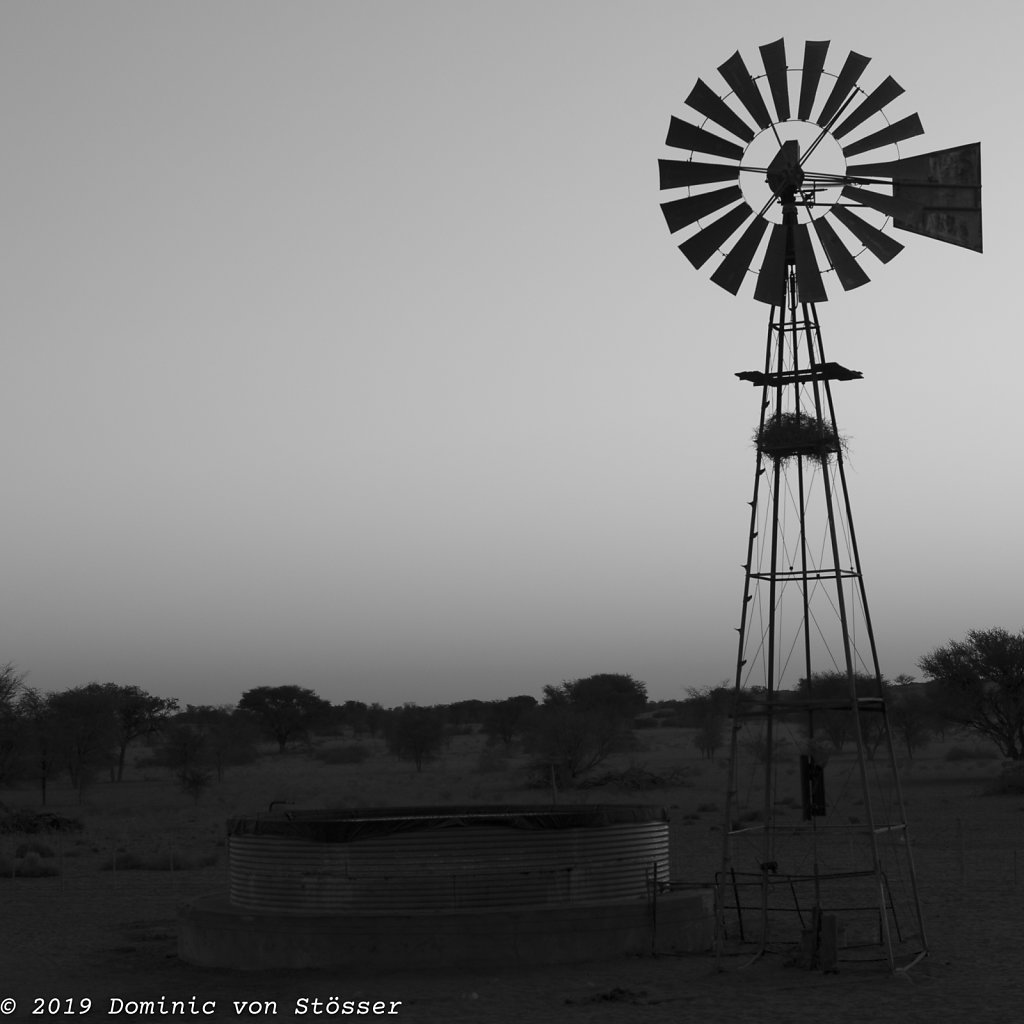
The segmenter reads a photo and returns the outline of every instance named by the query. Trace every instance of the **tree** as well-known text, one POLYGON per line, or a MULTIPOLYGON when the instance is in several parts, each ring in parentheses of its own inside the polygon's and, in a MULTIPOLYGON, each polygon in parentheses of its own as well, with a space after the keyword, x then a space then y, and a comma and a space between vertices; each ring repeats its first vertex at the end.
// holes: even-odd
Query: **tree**
POLYGON ((493 743, 500 741, 507 747, 511 744, 522 729, 529 715, 537 706, 537 699, 529 695, 521 695, 498 701, 492 701, 486 704, 482 717, 484 731, 493 743))
POLYGON ((386 727, 386 739, 389 750, 400 759, 415 762, 417 772, 422 771, 423 763, 434 758, 442 747, 445 737, 445 717, 439 709, 408 705, 392 712, 386 727))
POLYGON ((80 798, 85 786, 93 777, 96 770, 114 766, 117 760, 118 726, 116 714, 116 694, 96 682, 48 695, 46 700, 53 717, 61 760, 68 771, 72 786, 78 790, 80 798))
MULTIPOLYGON (((841 670, 815 673, 809 679, 801 679, 798 687, 802 699, 834 699, 838 702, 850 700, 849 676, 841 670)), ((850 736, 853 725, 851 711, 844 707, 815 710, 814 715, 815 730, 819 727, 837 753, 841 753, 850 736)), ((869 757, 873 757, 884 735, 881 712, 873 710, 859 711, 858 717, 862 739, 869 757)), ((884 678, 880 682, 876 677, 857 672, 854 677, 855 691, 858 697, 872 697, 884 695, 887 684, 884 678)))
POLYGON ((915 751, 927 746, 931 736, 931 720, 933 716, 932 706, 922 686, 915 683, 910 677, 898 676, 897 683, 890 691, 887 703, 890 722, 894 733, 900 737, 907 752, 909 758, 913 759, 915 751))
POLYGON ((554 767, 564 782, 571 781, 596 767, 614 752, 625 749, 632 739, 632 721, 646 705, 646 685, 624 674, 602 674, 543 688, 543 703, 529 717, 523 734, 527 747, 536 757, 536 764, 554 767))
POLYGON ((218 783, 223 780, 225 769, 231 765, 251 763, 256 757, 256 741, 260 730, 251 715, 228 706, 186 705, 186 710, 173 717, 162 730, 162 742, 158 751, 150 763, 169 767, 180 773, 187 770, 211 767, 215 770, 218 783))
POLYGON ((243 711, 251 712, 257 719, 266 734, 278 743, 279 753, 283 753, 288 742, 307 735, 310 727, 316 720, 329 716, 331 712, 331 704, 317 695, 314 691, 294 685, 262 686, 246 691, 238 702, 238 708, 243 711))
POLYGON ((136 685, 121 685, 111 682, 101 684, 93 682, 87 685, 86 690, 91 689, 108 694, 113 707, 115 723, 115 739, 117 750, 116 781, 122 782, 127 749, 132 740, 159 732, 165 725, 169 717, 178 707, 177 699, 153 696, 136 685))
POLYGON ((609 674, 605 673, 571 681, 565 681, 559 686, 546 685, 543 691, 545 705, 567 705, 581 711, 592 711, 629 722, 645 708, 647 702, 646 685, 634 679, 628 674, 609 674))
POLYGON ((341 726, 350 728, 354 737, 358 737, 369 730, 368 717, 369 709, 364 702, 353 700, 348 700, 336 710, 336 719, 341 726))
POLYGON ((57 731, 58 721, 51 704, 51 695, 44 695, 29 687, 23 687, 15 706, 21 744, 20 751, 20 770, 27 776, 39 781, 41 802, 45 806, 47 802, 48 782, 61 770, 60 741, 57 731))
POLYGON ((695 736, 693 742, 700 751, 703 758, 713 759, 717 751, 722 745, 724 738, 724 718, 715 712, 706 715, 695 736))
POLYGON ((918 665, 930 680, 927 692, 939 713, 948 720, 994 742, 1006 758, 1016 760, 1024 759, 1024 629, 1015 635, 999 627, 986 630, 971 630, 962 641, 952 640, 920 659, 918 665))
POLYGON ((13 661, 0 666, 0 785, 13 780, 18 773, 18 758, 22 731, 18 713, 18 699, 25 691, 25 682, 26 674, 18 673, 13 661))

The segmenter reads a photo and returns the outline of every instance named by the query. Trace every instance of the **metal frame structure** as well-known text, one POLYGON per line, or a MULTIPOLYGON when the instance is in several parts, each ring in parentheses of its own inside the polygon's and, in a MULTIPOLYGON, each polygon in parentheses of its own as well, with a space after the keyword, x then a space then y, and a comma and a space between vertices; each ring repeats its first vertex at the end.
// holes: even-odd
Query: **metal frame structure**
POLYGON ((803 966, 833 970, 844 959, 875 959, 901 971, 928 953, 895 751, 854 528, 831 385, 862 376, 825 358, 816 305, 827 300, 827 273, 847 292, 868 282, 863 254, 888 264, 904 247, 883 229, 889 226, 981 252, 982 248, 980 144, 971 144, 902 159, 897 146, 924 133, 917 113, 890 122, 886 110, 904 91, 890 76, 869 92, 858 85, 871 59, 851 50, 835 73, 826 70, 830 42, 806 41, 801 68, 789 68, 783 38, 759 47, 764 75, 752 76, 738 50, 717 69, 730 91, 722 97, 699 78, 684 103, 704 118, 700 125, 672 117, 665 144, 687 157, 659 160, 660 187, 670 194, 661 205, 670 232, 687 232, 678 249, 696 269, 721 255, 710 280, 735 296, 753 276, 755 299, 771 306, 764 368, 736 375, 762 389, 737 661, 721 867, 717 880, 716 947, 720 959, 737 942, 756 954, 788 950, 803 966), (751 175, 762 176, 769 189, 767 201, 739 187, 751 175), (896 160, 850 164, 867 152, 896 147, 896 160), (808 159, 830 137, 837 166, 808 159), (850 739, 854 757, 839 752, 850 739), (765 217, 781 206, 781 221, 765 217))
MULTIPOLYGON (((716 949, 721 957, 728 944, 727 909, 732 895, 737 926, 741 929, 744 908, 735 870, 753 880, 744 887, 758 890, 756 944, 758 954, 800 943, 805 964, 834 968, 841 954, 825 935, 829 925, 851 909, 849 891, 833 906, 830 888, 859 889, 857 911, 877 909, 881 955, 893 971, 927 953, 927 947, 906 817, 858 549, 832 390, 833 382, 860 378, 860 374, 825 359, 816 306, 801 299, 790 243, 784 293, 770 310, 764 369, 737 374, 761 389, 761 407, 737 657, 721 871, 718 875, 716 949), (825 773, 815 754, 816 717, 845 715, 853 742, 857 797, 829 805, 820 793, 825 773), (760 805, 754 825, 736 823, 742 730, 761 723, 760 805), (784 722, 801 744, 801 823, 792 822, 792 801, 778 802, 779 724, 784 722), (896 792, 891 805, 879 808, 869 774, 877 749, 884 748, 886 775, 896 792), (780 882, 793 898, 799 932, 776 926, 773 895, 780 882), (854 836, 862 840, 858 854, 830 867, 822 849, 854 836), (845 683, 845 693, 815 693, 815 678, 823 659, 845 683), (912 930, 901 924, 889 874, 894 870, 906 883, 912 930), (797 880, 811 883, 810 929, 794 893, 797 880), (755 840, 747 863, 740 863, 736 847, 740 838, 755 840), (868 751, 866 716, 873 716, 874 751, 868 751), (785 861, 809 851, 809 868, 785 861), (855 821, 846 813, 852 805, 864 808, 855 821), (787 502, 795 514, 784 515, 787 502), (903 864, 891 864, 893 853, 903 864)), ((796 224, 795 204, 789 196, 783 224, 796 224)))

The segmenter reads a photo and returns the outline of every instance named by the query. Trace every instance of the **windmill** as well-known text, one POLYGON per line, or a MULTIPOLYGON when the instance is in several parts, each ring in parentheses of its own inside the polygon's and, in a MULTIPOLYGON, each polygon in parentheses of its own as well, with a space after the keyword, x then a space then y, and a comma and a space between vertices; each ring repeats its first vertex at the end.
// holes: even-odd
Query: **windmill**
POLYGON ((760 389, 761 399, 737 655, 721 866, 716 878, 718 955, 751 947, 755 957, 781 951, 805 966, 835 970, 842 961, 875 960, 903 970, 928 953, 897 761, 890 706, 870 618, 845 471, 845 444, 836 422, 833 386, 862 376, 825 356, 817 307, 828 299, 827 286, 849 291, 866 284, 877 263, 889 263, 904 247, 887 229, 911 232, 981 252, 980 144, 903 157, 898 146, 924 133, 917 113, 890 122, 886 109, 905 91, 889 76, 868 92, 860 83, 871 59, 852 51, 830 72, 828 40, 805 42, 802 67, 790 68, 782 39, 759 47, 763 74, 753 75, 738 51, 717 68, 729 91, 721 96, 699 78, 684 103, 701 118, 671 118, 666 144, 686 157, 660 160, 661 209, 682 253, 696 269, 713 263, 712 281, 735 296, 751 283, 754 298, 770 307, 763 365, 736 375, 760 389))

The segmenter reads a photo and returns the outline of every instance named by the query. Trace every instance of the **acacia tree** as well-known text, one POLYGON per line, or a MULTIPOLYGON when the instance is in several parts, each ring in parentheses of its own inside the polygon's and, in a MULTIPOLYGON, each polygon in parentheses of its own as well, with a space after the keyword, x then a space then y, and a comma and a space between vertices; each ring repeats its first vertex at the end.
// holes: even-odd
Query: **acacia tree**
POLYGON ((893 730, 901 739, 909 757, 913 758, 915 751, 927 746, 931 737, 931 726, 934 715, 932 704, 922 687, 914 681, 913 677, 902 675, 896 677, 887 701, 889 718, 893 730))
POLYGON ((318 719, 327 718, 331 712, 330 702, 320 697, 312 690, 294 685, 262 686, 244 692, 238 703, 239 710, 253 713, 265 732, 278 743, 279 752, 283 753, 289 741, 306 735, 311 725, 318 719))
POLYGON ((537 707, 537 700, 531 695, 520 695, 497 701, 492 701, 485 705, 483 713, 483 728, 492 743, 501 742, 508 748, 522 729, 531 711, 537 707))
POLYGON ((400 759, 415 762, 417 772, 422 771, 423 763, 434 758, 441 749, 445 738, 445 718, 441 709, 407 705, 391 712, 385 727, 386 739, 389 750, 400 759))
POLYGON ((546 765, 557 771, 565 783, 596 767, 612 753, 624 748, 632 738, 632 720, 646 705, 646 685, 626 674, 600 674, 591 677, 545 686, 543 703, 529 717, 524 733, 527 748, 536 755, 538 765, 546 765))
POLYGON ((12 661, 0 666, 0 785, 11 779, 17 774, 19 750, 22 738, 22 731, 18 713, 18 699, 25 691, 25 674, 18 672, 12 661))
POLYGON ((171 718, 161 730, 161 745, 151 762, 172 768, 180 775, 184 772, 199 771, 209 768, 215 770, 217 781, 222 782, 227 766, 249 763, 256 759, 256 744, 260 728, 251 715, 228 706, 186 705, 186 709, 171 718))
POLYGON ((41 803, 45 806, 47 802, 48 783, 63 766, 57 716, 51 704, 52 695, 44 695, 29 687, 24 687, 19 694, 16 706, 16 716, 19 728, 19 769, 23 776, 34 779, 39 782, 41 803))
POLYGON ((1024 760, 1024 628, 1016 635, 998 627, 987 630, 971 630, 962 641, 952 640, 920 659, 918 665, 929 679, 928 693, 938 711, 944 718, 994 742, 1007 759, 1024 760))
MULTIPOLYGON (((810 679, 800 679, 798 686, 802 698, 821 699, 834 699, 838 702, 846 702, 850 697, 850 685, 847 673, 839 671, 813 673, 810 679)), ((841 753, 853 730, 853 718, 847 707, 816 710, 814 716, 815 727, 820 729, 836 752, 841 753)), ((869 758, 873 759, 884 736, 883 724, 880 712, 873 710, 860 710, 857 715, 862 739, 869 758)), ((855 691, 858 697, 878 696, 879 692, 879 682, 875 677, 857 672, 854 676, 855 691)), ((881 678, 881 694, 887 693, 888 682, 881 678)))
POLYGON ((79 797, 97 769, 111 767, 116 763, 118 728, 115 707, 115 694, 97 682, 47 695, 46 702, 52 717, 60 752, 60 757, 69 774, 72 786, 79 791, 79 797))
POLYGON ((107 694, 112 702, 115 726, 115 741, 117 750, 116 781, 122 782, 127 749, 132 740, 159 732, 165 725, 170 715, 178 709, 177 699, 156 697, 135 685, 122 685, 109 682, 104 684, 90 683, 85 689, 93 689, 107 694))

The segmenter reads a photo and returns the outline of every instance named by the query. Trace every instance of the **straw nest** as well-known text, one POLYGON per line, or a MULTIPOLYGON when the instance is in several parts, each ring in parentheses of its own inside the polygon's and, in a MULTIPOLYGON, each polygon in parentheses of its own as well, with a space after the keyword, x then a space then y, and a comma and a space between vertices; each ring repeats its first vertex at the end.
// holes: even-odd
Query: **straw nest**
POLYGON ((763 426, 754 432, 754 443, 761 453, 774 461, 781 461, 797 456, 805 456, 823 463, 827 462, 830 456, 845 448, 845 441, 834 429, 831 424, 801 412, 791 411, 773 415, 766 419, 763 426))

